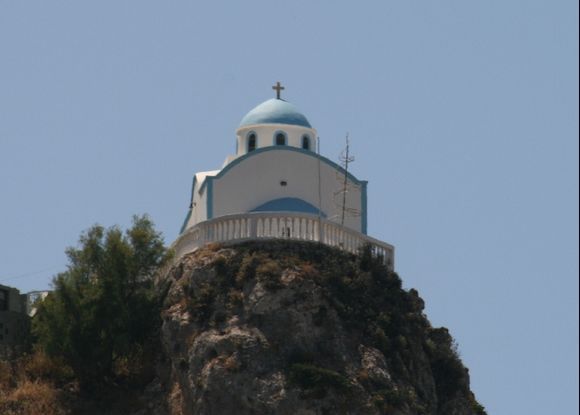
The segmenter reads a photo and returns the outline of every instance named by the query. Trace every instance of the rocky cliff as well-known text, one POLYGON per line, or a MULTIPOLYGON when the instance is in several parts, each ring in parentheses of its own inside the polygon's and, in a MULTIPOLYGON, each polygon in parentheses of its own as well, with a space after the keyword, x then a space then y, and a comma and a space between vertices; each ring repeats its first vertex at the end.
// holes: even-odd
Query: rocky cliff
POLYGON ((157 408, 153 412, 185 415, 304 414, 480 415, 485 413, 470 390, 468 372, 459 359, 451 337, 445 328, 433 328, 423 313, 424 303, 415 290, 404 291, 398 276, 384 267, 366 251, 357 256, 317 244, 279 241, 266 243, 249 243, 227 248, 211 246, 184 257, 158 280, 158 285, 165 293, 161 332, 163 355, 158 363, 159 377, 149 390, 158 396, 157 408))

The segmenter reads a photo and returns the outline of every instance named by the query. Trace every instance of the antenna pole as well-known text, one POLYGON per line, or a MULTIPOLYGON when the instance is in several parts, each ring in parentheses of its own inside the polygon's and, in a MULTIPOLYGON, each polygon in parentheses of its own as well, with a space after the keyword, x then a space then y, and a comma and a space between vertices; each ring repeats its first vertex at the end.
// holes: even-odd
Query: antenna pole
POLYGON ((344 226, 346 209, 346 200, 348 180, 348 169, 350 160, 349 151, 349 136, 347 132, 346 139, 346 153, 344 159, 344 167, 345 165, 343 188, 343 197, 342 204, 341 221, 341 225, 344 226))
POLYGON ((339 163, 343 170, 337 170, 336 173, 337 186, 338 190, 334 192, 334 201, 335 205, 338 210, 333 218, 344 227, 347 216, 349 217, 360 216, 360 209, 354 208, 347 205, 348 202, 347 195, 351 187, 359 187, 359 185, 349 182, 349 168, 351 163, 355 161, 355 157, 350 154, 350 143, 349 132, 346 135, 346 146, 339 156, 339 163))

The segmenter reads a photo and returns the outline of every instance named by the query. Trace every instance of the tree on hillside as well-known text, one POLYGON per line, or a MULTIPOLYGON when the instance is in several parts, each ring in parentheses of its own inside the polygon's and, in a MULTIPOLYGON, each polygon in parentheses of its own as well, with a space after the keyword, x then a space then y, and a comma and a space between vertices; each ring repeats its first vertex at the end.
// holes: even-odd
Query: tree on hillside
POLYGON ((124 233, 117 227, 106 229, 97 225, 82 234, 78 248, 70 248, 66 251, 69 261, 67 272, 59 273, 53 280, 54 290, 42 304, 33 323, 33 332, 37 338, 37 346, 52 356, 61 358, 71 366, 82 385, 92 385, 113 380, 122 374, 130 375, 146 362, 148 349, 159 321, 159 299, 154 291, 152 278, 155 272, 169 258, 160 233, 156 232, 150 218, 134 216, 131 228, 124 233))

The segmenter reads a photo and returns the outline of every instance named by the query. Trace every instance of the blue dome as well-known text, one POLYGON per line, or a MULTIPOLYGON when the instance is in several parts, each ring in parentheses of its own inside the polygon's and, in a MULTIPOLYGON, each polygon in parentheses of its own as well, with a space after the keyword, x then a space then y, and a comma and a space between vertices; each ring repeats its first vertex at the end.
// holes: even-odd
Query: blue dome
POLYGON ((303 126, 303 127, 312 128, 305 116, 292 104, 280 99, 270 99, 257 106, 245 115, 241 122, 239 127, 257 124, 285 124, 303 126))

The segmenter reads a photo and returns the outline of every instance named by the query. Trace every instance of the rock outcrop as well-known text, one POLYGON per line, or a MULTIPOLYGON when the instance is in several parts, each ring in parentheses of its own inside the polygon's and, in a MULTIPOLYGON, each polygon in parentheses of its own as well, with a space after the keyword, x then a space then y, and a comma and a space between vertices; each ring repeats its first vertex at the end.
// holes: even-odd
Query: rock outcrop
POLYGON ((227 248, 211 246, 184 257, 158 280, 158 284, 165 293, 161 332, 163 355, 160 359, 157 383, 153 386, 159 399, 157 411, 175 415, 281 414, 298 415, 348 414, 437 415, 480 415, 485 413, 470 391, 468 373, 457 356, 452 338, 445 328, 433 328, 423 313, 423 302, 415 290, 404 291, 398 276, 384 267, 366 251, 356 256, 314 243, 274 241, 269 243, 248 243, 227 248))

